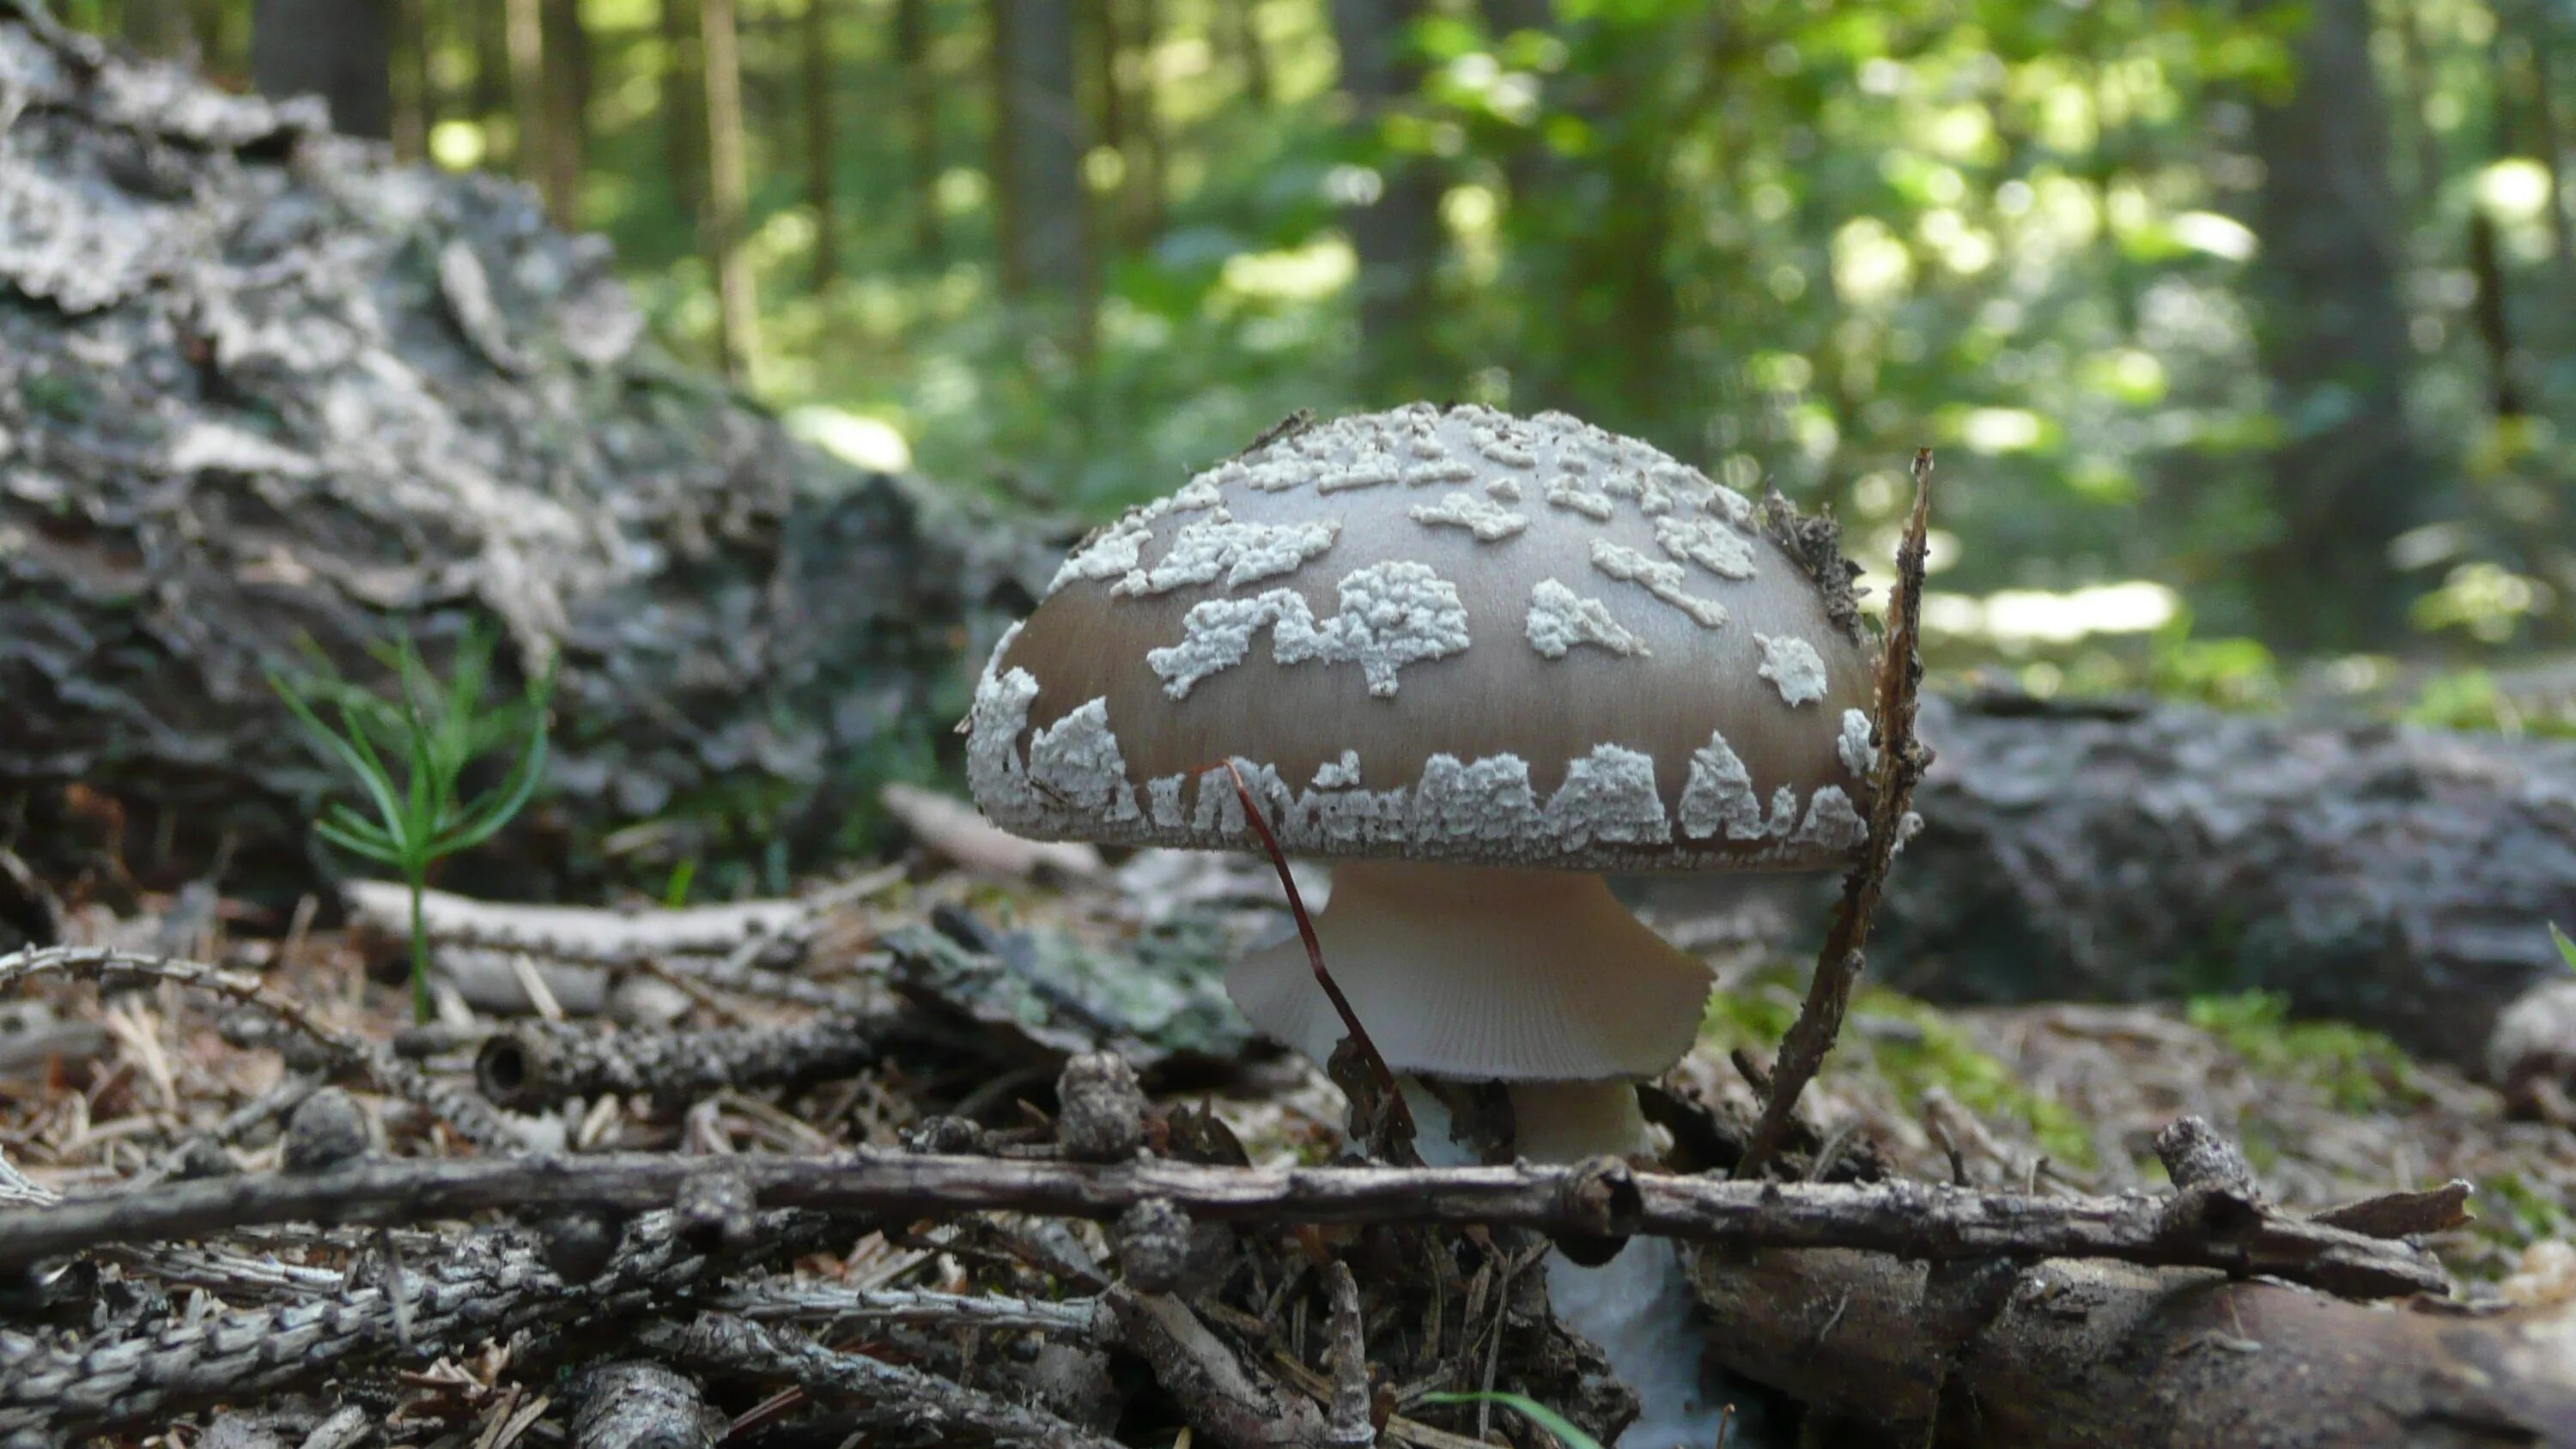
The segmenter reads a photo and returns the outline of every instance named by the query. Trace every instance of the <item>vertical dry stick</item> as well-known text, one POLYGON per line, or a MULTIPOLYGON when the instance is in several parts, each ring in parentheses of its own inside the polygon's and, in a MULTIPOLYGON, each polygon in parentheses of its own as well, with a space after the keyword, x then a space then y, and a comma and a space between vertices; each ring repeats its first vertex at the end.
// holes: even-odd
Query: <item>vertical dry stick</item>
POLYGON ((1932 452, 1923 448, 1912 462, 1917 493, 1898 555, 1898 576, 1890 601, 1885 644, 1877 684, 1878 758, 1874 774, 1869 836, 1861 861, 1847 874, 1841 899, 1799 1016, 1785 1038, 1774 1068, 1765 1107, 1733 1176, 1757 1177, 1786 1137, 1799 1096, 1835 1045, 1854 984, 1864 965, 1862 951, 1915 786, 1931 758, 1913 737, 1920 675, 1918 610, 1923 583, 1932 469, 1932 452))
POLYGON ((748 192, 744 110, 735 0, 701 0, 700 9, 709 163, 707 207, 702 223, 706 251, 717 289, 720 355, 726 376, 740 385, 751 382, 758 352, 755 285, 746 251, 748 192))

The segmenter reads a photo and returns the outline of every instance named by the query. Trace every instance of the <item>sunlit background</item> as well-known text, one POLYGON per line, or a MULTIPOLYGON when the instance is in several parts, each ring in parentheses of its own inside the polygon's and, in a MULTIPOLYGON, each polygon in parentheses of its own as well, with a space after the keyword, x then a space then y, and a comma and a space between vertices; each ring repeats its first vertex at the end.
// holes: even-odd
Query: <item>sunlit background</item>
POLYGON ((2567 687, 2533 661, 2575 643, 2576 519, 2557 421, 2575 409, 2576 242, 2561 185, 2576 17, 2536 0, 1831 4, 1821 0, 253 0, 62 0, 66 19, 202 65, 241 89, 318 86, 407 160, 521 174, 563 223, 606 233, 671 348, 733 375, 813 443, 870 466, 913 466, 943 484, 1093 517, 1170 488, 1293 409, 1341 410, 1424 397, 1567 410, 1656 442, 1731 482, 1834 507, 1859 555, 1884 570, 1916 445, 1938 448, 1943 482, 1927 619, 1941 661, 2041 695, 2149 688, 2246 707, 2324 692, 2427 721, 2568 730, 2567 687))

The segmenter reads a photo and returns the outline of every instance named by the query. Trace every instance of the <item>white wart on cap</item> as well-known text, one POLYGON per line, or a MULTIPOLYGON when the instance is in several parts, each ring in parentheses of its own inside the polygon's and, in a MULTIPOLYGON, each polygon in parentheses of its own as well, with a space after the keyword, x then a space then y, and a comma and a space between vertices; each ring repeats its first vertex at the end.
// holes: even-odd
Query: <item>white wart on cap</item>
POLYGON ((1748 501, 1650 446, 1554 413, 1523 421, 1485 408, 1413 406, 1291 432, 1214 468, 1091 537, 1072 553, 1039 609, 996 647, 970 716, 969 776, 977 802, 998 825, 1028 837, 1204 848, 1259 849, 1225 773, 1197 773, 1222 758, 1239 764, 1287 850, 1313 856, 1590 870, 1810 868, 1844 861, 1864 838, 1870 662, 1838 580, 1818 581, 1758 522, 1748 501))

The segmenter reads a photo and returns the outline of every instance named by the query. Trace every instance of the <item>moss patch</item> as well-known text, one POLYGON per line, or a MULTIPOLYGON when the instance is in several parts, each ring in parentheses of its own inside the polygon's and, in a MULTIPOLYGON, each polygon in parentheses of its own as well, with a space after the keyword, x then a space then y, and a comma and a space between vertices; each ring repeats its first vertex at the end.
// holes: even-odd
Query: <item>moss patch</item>
POLYGON ((2375 1031, 2339 1021, 2292 1021, 2285 998, 2271 993, 2251 992, 2195 997, 2187 1005, 2189 1023, 2210 1033, 2260 1075, 2303 1083, 2319 1091, 2338 1111, 2356 1114, 2405 1110, 2422 1104, 2427 1097, 2415 1067, 2402 1049, 2375 1031))

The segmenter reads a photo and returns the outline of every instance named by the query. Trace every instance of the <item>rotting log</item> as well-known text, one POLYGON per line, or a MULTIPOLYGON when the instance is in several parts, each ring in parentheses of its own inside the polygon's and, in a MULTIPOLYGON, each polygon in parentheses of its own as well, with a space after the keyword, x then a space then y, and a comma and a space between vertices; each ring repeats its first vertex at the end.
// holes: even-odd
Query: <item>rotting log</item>
POLYGON ((1940 1307, 1926 1265, 1844 1250, 1728 1252, 1699 1252, 1691 1270, 1704 1303, 1713 1358, 1822 1412, 1896 1427, 1892 1442, 2021 1446, 2025 1449, 2141 1449, 2270 1444, 2367 1449, 2497 1449, 2498 1445, 2576 1447, 2576 1305, 2485 1313, 2426 1299, 2388 1306, 2358 1304, 2271 1281, 2232 1281, 2219 1273, 2056 1260, 2019 1271, 1988 1319, 1959 1321, 1940 1307))
POLYGON ((872 809, 878 781, 936 750, 962 703, 959 662, 1020 609, 1051 563, 1034 530, 994 526, 909 478, 858 471, 793 442, 774 421, 656 348, 601 239, 554 232, 523 186, 393 163, 384 147, 327 135, 316 107, 225 95, 172 66, 130 61, 55 26, 31 0, 0 0, 0 700, 0 838, 51 879, 101 867, 61 856, 88 831, 108 838, 89 851, 166 885, 226 860, 233 893, 290 893, 318 879, 305 824, 317 795, 341 788, 272 696, 264 671, 298 664, 303 637, 354 679, 378 682, 368 647, 409 632, 437 662, 469 620, 506 630, 505 675, 561 661, 552 767, 530 816, 447 877, 459 886, 525 898, 596 876, 603 837, 654 820, 663 859, 745 857, 783 841, 794 863, 822 858, 872 809), (758 848, 722 838, 723 823, 757 822, 758 848))
MULTIPOLYGON (((2495 1075, 2487 1050, 2500 1018, 2522 997, 2570 978, 2546 931, 2552 920, 2576 928, 2576 742, 2238 715, 2167 705, 2042 710, 2026 700, 1925 700, 1920 734, 1937 755, 1915 801, 1926 825, 1896 860, 1870 964, 1889 985, 1947 1003, 2171 999, 2201 991, 2263 989, 2284 994, 2294 1012, 2366 1023, 2415 1051, 2495 1075)), ((1822 921, 1822 884, 1673 877, 1639 882, 1634 893, 1667 929, 1750 904, 1790 934, 1822 921)))

